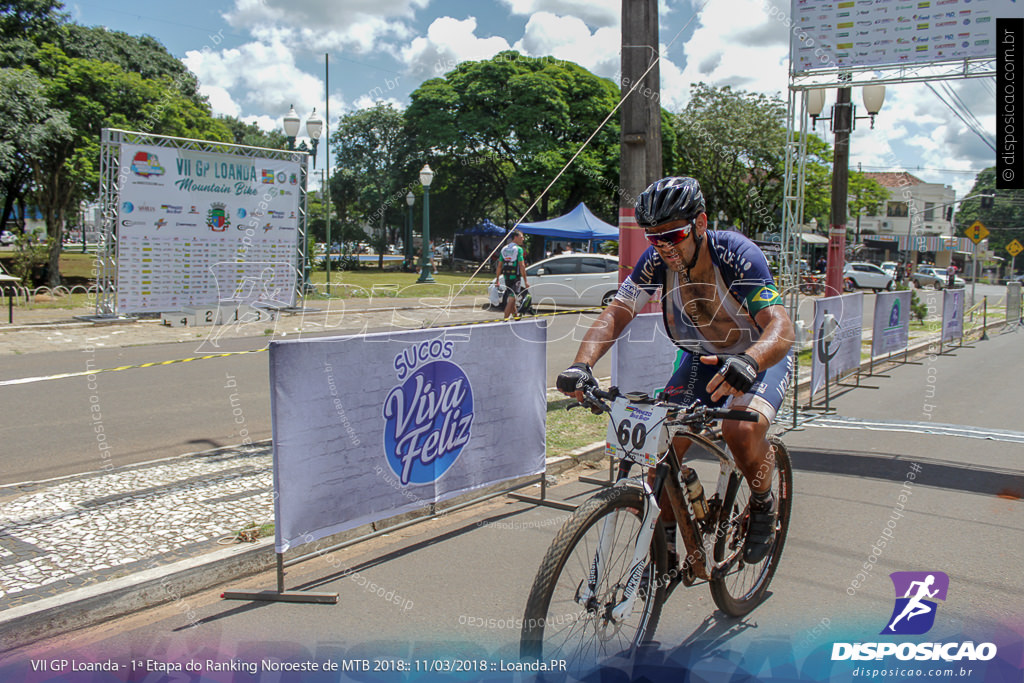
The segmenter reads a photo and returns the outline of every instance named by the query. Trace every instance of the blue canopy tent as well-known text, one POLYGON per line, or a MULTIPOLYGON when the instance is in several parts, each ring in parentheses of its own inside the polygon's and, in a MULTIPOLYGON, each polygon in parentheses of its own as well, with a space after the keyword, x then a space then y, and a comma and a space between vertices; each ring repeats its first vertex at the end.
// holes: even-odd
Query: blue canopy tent
POLYGON ((521 232, 545 237, 545 253, 547 241, 551 239, 570 241, 587 241, 591 243, 591 251, 595 242, 619 239, 619 229, 599 219, 582 202, 569 213, 551 220, 532 223, 519 223, 518 228, 521 232))
POLYGON ((494 248, 505 236, 507 230, 486 219, 479 224, 463 231, 456 232, 454 243, 453 257, 457 260, 480 262, 484 261, 494 248))

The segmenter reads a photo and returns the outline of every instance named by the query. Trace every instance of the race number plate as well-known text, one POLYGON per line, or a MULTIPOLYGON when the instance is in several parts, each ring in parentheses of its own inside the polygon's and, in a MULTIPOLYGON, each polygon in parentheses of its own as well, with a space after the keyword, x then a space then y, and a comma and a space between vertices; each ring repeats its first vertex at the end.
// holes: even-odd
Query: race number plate
POLYGON ((617 458, 626 459, 651 468, 657 464, 659 455, 667 449, 667 430, 664 425, 668 411, 668 407, 630 403, 627 399, 620 397, 613 401, 607 436, 606 454, 617 458))

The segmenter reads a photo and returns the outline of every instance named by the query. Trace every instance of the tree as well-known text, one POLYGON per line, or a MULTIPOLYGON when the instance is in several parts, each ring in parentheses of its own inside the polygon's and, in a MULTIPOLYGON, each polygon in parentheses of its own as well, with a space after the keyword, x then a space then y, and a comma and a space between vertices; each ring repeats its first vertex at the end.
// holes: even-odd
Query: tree
POLYGON ((61 26, 68 18, 58 10, 63 9, 63 3, 52 0, 2 0, 0 4, 0 67, 21 67, 31 62, 34 58, 39 44, 49 36, 57 34, 61 26))
POLYGON ((877 215, 880 206, 884 204, 890 196, 888 190, 873 179, 858 171, 849 172, 848 181, 848 212, 852 219, 852 225, 848 225, 848 230, 857 224, 857 219, 862 209, 868 215, 877 215))
POLYGON ((60 285, 59 257, 62 246, 65 218, 82 198, 97 196, 99 172, 98 166, 100 134, 103 127, 126 128, 159 134, 218 141, 231 141, 231 132, 223 122, 213 119, 205 102, 182 93, 183 81, 174 79, 169 73, 150 80, 115 63, 69 56, 55 44, 43 44, 38 51, 38 68, 46 97, 51 107, 65 112, 73 134, 52 139, 32 162, 36 200, 46 222, 50 240, 49 269, 49 285, 60 285))
MULTIPOLYGON (((341 214, 345 223, 354 218, 376 228, 375 245, 379 247, 394 243, 395 237, 387 233, 387 216, 400 218, 408 190, 416 181, 404 171, 409 165, 409 149, 405 137, 405 121, 402 113, 391 105, 378 102, 374 107, 357 111, 342 117, 332 138, 335 151, 335 164, 341 172, 332 181, 332 197, 334 202, 349 202, 341 214), (335 197, 335 184, 339 191, 335 197)), ((378 264, 383 269, 383 255, 378 248, 379 257, 378 264)))
POLYGON ((31 162, 49 142, 47 137, 56 133, 62 134, 66 125, 66 116, 52 111, 43 92, 42 84, 32 71, 25 69, 0 69, 0 118, 4 123, 3 136, 0 140, 0 191, 3 195, 3 204, 0 210, 0 226, 6 226, 16 204, 22 200, 29 189, 32 176, 31 162), (53 117, 59 117, 63 123, 59 124, 53 117))
MULTIPOLYGON (((618 103, 618 89, 613 82, 596 76, 574 64, 549 58, 530 58, 508 50, 486 61, 463 62, 442 78, 429 79, 411 94, 411 103, 406 112, 409 136, 415 149, 427 153, 437 175, 431 190, 431 217, 442 216, 447 233, 458 227, 469 227, 494 211, 501 213, 507 225, 524 216, 529 220, 542 220, 568 212, 582 201, 609 205, 608 181, 617 186, 619 127, 615 117, 603 127, 556 182, 556 176, 618 103)), ((617 214, 617 201, 610 210, 617 214)))
POLYGON ((675 117, 676 163, 680 173, 698 178, 710 211, 723 211, 748 234, 764 231, 773 232, 781 222, 786 132, 784 103, 776 97, 734 90, 729 86, 718 88, 699 83, 694 85, 691 99, 685 110, 675 117))
MULTIPOLYGON (((988 238, 989 249, 999 257, 1009 260, 1011 256, 1005 250, 1007 245, 1015 239, 1024 245, 1024 190, 996 190, 996 167, 990 167, 979 173, 973 186, 967 196, 995 193, 995 199, 991 208, 982 209, 980 198, 968 200, 962 203, 956 214, 956 234, 964 237, 966 228, 970 227, 975 221, 980 221, 991 233, 988 238)), ((1023 255, 1018 255, 1018 259, 1024 259, 1023 255)))
POLYGON ((287 139, 283 132, 275 130, 268 132, 262 130, 254 123, 247 124, 234 117, 226 116, 217 117, 229 130, 235 144, 274 149, 284 149, 287 143, 287 139))

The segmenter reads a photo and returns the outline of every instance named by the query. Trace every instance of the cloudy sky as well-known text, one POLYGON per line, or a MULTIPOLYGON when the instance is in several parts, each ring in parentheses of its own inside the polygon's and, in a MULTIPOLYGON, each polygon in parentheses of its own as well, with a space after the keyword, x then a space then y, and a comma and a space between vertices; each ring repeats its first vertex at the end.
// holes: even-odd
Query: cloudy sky
MULTIPOLYGON (((505 49, 574 61, 599 75, 617 79, 620 36, 620 0, 182 0, 172 3, 141 3, 124 0, 68 1, 67 9, 76 22, 156 37, 197 75, 215 113, 231 114, 269 129, 281 127, 281 119, 292 103, 303 120, 314 107, 322 114, 326 103, 324 56, 330 54, 329 91, 332 129, 339 116, 383 99, 404 108, 410 93, 426 79, 442 75, 460 61, 486 59, 505 49)), ((774 4, 788 16, 788 0, 660 0, 662 104, 675 112, 687 105, 691 83, 702 82, 783 96, 787 87, 788 33, 785 24, 766 10, 774 4)), ((927 181, 952 185, 960 198, 971 188, 976 172, 994 164, 994 153, 926 85, 890 86, 874 131, 859 123, 851 144, 851 167, 866 170, 907 170, 927 181)), ((993 78, 948 82, 991 136, 995 131, 993 78)), ((819 122, 817 131, 831 143, 831 136, 819 122)))

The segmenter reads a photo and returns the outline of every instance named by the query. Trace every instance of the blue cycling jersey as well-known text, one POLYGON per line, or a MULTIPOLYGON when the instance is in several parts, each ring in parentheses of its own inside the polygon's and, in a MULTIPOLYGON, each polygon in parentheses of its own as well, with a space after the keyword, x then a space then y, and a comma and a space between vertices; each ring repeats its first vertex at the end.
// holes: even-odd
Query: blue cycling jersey
POLYGON ((661 289, 661 300, 666 330, 670 338, 680 347, 698 354, 741 354, 758 340, 762 330, 753 316, 770 305, 781 305, 782 301, 763 252, 751 240, 736 232, 708 230, 706 234, 715 274, 713 297, 701 290, 701 303, 712 310, 714 319, 720 321, 726 315, 740 334, 730 336, 728 340, 706 338, 701 328, 684 309, 684 305, 693 301, 697 287, 686 288, 686 283, 681 283, 679 273, 669 270, 653 246, 647 248, 628 277, 621 284, 615 298, 638 312, 661 289))

